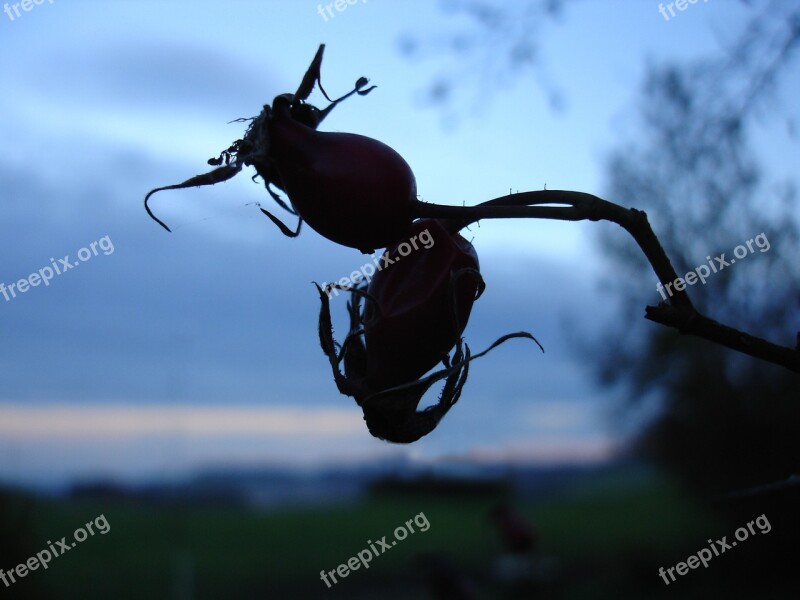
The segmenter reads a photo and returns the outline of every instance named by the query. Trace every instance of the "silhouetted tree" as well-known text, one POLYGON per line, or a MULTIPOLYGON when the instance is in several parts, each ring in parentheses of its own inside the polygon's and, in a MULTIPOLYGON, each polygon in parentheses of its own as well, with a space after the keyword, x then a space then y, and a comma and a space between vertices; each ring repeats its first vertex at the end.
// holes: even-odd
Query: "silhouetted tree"
MULTIPOLYGON (((713 258, 724 252, 729 263, 734 248, 763 233, 770 244, 750 254, 688 289, 697 309, 736 327, 793 347, 800 322, 800 224, 795 180, 781 180, 758 160, 753 141, 766 128, 785 125, 788 140, 796 141, 793 119, 784 117, 789 108, 781 104, 783 84, 795 61, 800 40, 800 9, 790 3, 754 3, 754 14, 725 56, 681 65, 651 65, 640 100, 642 124, 636 139, 614 152, 608 162, 608 198, 646 210, 660 239, 680 275, 704 264, 722 265, 713 258)), ((676 472, 699 492, 719 492, 785 478, 800 471, 800 398, 797 374, 630 317, 640 313, 641 303, 657 297, 655 278, 635 247, 610 230, 600 232, 602 253, 608 257, 610 292, 619 298, 621 317, 631 325, 622 332, 614 320, 592 347, 602 381, 624 386, 629 403, 653 414, 638 443, 647 454, 676 472)))
POLYGON ((458 28, 448 32, 437 31, 435 35, 426 37, 411 33, 400 40, 400 49, 409 59, 418 60, 448 57, 436 76, 421 91, 422 102, 442 107, 449 121, 453 121, 458 117, 449 101, 456 95, 472 97, 476 106, 485 105, 491 97, 490 90, 509 85, 521 77, 532 76, 553 110, 563 110, 566 101, 557 83, 557 75, 550 73, 547 62, 541 59, 540 39, 542 32, 562 18, 568 5, 573 4, 578 0, 534 0, 501 3, 488 0, 441 0, 443 10, 454 17, 463 17, 458 28))

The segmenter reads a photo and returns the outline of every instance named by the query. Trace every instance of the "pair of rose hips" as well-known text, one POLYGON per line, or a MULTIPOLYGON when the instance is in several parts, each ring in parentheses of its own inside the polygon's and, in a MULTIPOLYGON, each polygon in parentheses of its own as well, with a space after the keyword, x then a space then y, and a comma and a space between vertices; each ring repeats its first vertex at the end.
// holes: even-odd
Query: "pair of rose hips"
POLYGON ((459 396, 467 377, 469 362, 511 337, 534 337, 524 332, 504 336, 483 353, 471 357, 461 338, 474 302, 485 288, 474 247, 458 233, 456 222, 415 218, 416 184, 412 169, 396 151, 381 142, 358 134, 317 132, 317 127, 337 103, 355 93, 363 96, 371 91, 363 77, 357 81, 354 90, 321 110, 305 101, 317 82, 327 98, 319 79, 324 44, 319 49, 296 94, 281 94, 252 121, 244 137, 208 163, 218 168, 180 183, 151 191, 144 200, 148 214, 168 230, 150 211, 147 202, 155 191, 215 184, 231 178, 245 166, 254 166, 274 200, 300 219, 294 232, 266 210, 261 209, 286 235, 297 236, 303 221, 329 240, 367 253, 386 246, 389 266, 379 271, 368 285, 350 289, 350 332, 341 346, 333 338, 327 290, 318 288, 322 305, 319 320, 320 343, 330 361, 339 391, 357 399, 372 435, 395 443, 411 443, 433 430, 459 396), (401 257, 399 249, 404 241, 427 230, 434 244, 401 257), (417 412, 421 398, 434 382, 446 379, 439 403, 417 412), (291 202, 289 207, 269 186, 282 189, 291 202), (441 362, 445 368, 426 377, 422 377, 441 362))

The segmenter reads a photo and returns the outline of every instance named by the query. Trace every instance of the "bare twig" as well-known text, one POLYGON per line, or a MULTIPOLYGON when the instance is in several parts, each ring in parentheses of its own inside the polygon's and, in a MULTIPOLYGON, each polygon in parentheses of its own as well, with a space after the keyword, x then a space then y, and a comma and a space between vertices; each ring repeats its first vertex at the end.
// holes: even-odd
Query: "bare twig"
POLYGON ((754 357, 779 365, 796 372, 800 372, 800 353, 796 349, 780 346, 766 340, 751 335, 713 320, 697 312, 678 310, 661 302, 658 306, 647 306, 645 318, 657 323, 678 329, 682 334, 694 335, 754 357))

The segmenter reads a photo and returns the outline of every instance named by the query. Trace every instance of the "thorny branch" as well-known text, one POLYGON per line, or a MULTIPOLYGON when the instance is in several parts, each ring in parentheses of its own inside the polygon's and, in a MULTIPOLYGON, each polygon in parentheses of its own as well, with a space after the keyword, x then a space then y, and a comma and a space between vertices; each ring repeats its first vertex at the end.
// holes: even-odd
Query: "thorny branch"
MULTIPOLYGON (((481 219, 502 218, 534 218, 573 221, 589 220, 594 221, 606 220, 618 224, 632 236, 644 254, 663 286, 679 277, 649 223, 645 212, 631 208, 626 208, 587 193, 563 190, 543 190, 518 193, 500 197, 472 207, 445 206, 417 201, 414 208, 417 217, 446 219, 450 230, 456 231, 481 219)), ((696 310, 685 289, 681 291, 676 290, 667 303, 645 307, 645 318, 657 323, 678 329, 681 334, 693 335, 737 351, 800 373, 800 345, 795 348, 781 346, 714 321, 696 310)))

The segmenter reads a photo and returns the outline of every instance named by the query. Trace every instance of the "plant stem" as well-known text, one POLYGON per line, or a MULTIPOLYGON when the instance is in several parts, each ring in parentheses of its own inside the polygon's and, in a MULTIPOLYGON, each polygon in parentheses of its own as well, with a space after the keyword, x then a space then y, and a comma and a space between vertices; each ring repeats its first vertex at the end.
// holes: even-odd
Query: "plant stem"
MULTIPOLYGON (((416 201, 414 205, 414 217, 441 219, 448 231, 455 232, 482 219, 513 218, 532 218, 571 221, 608 221, 618 224, 632 236, 644 254, 662 285, 672 284, 679 277, 649 223, 645 212, 631 208, 626 208, 587 193, 564 190, 542 190, 510 194, 470 207, 448 206, 416 201)), ((800 350, 777 345, 717 322, 703 315, 695 309, 686 290, 676 291, 669 297, 669 304, 661 303, 657 306, 647 306, 645 318, 657 323, 678 329, 682 334, 693 335, 732 349, 800 373, 800 350)))

